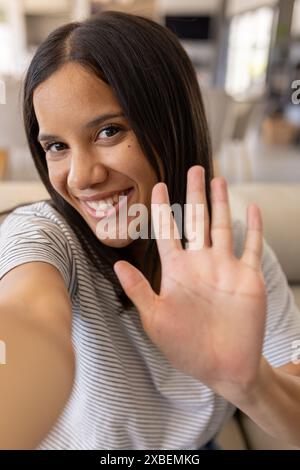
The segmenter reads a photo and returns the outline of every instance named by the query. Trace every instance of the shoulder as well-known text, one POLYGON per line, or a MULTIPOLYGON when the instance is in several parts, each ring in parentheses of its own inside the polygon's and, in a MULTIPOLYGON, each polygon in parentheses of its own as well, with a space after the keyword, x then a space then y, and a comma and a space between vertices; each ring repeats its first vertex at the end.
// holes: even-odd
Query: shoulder
POLYGON ((45 262, 54 265, 61 273, 71 295, 73 295, 76 289, 76 260, 74 254, 77 250, 73 248, 72 240, 74 240, 75 234, 63 216, 46 201, 42 201, 35 203, 21 206, 12 211, 5 219, 0 226, 0 279, 10 270, 22 264, 32 262, 45 262))
MULTIPOLYGON (((267 305, 265 331, 263 350, 263 355, 273 367, 278 367, 284 364, 290 363, 294 353, 293 346, 297 343, 300 333, 300 313, 291 290, 286 276, 276 254, 264 238, 261 268, 264 279, 267 298, 267 305)), ((238 258, 242 255, 247 228, 245 221, 240 218, 235 218, 232 224, 234 243, 234 250, 235 254, 238 258)))
POLYGON ((52 235, 57 237, 61 240, 63 239, 68 240, 73 239, 75 235, 73 230, 65 219, 50 203, 50 201, 41 201, 38 202, 18 207, 11 212, 5 217, 0 226, 0 233, 1 237, 23 234, 33 234, 36 232, 43 233, 49 237, 52 235))
POLYGON ((48 220, 53 222, 58 225, 64 222, 64 218, 62 216, 50 203, 51 202, 46 200, 20 206, 11 211, 4 219, 0 227, 5 227, 13 223, 29 221, 37 224, 41 223, 42 224, 48 220))

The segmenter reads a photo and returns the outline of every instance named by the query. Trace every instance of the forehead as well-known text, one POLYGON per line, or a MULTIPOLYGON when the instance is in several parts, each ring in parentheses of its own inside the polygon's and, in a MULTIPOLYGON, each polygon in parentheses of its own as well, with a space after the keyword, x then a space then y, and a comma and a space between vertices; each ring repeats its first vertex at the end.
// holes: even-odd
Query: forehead
POLYGON ((45 81, 38 86, 34 92, 33 101, 35 112, 40 126, 55 126, 56 128, 67 123, 84 123, 92 117, 98 114, 120 110, 120 107, 111 87, 104 82, 89 70, 84 68, 78 64, 68 63, 53 74, 45 81))

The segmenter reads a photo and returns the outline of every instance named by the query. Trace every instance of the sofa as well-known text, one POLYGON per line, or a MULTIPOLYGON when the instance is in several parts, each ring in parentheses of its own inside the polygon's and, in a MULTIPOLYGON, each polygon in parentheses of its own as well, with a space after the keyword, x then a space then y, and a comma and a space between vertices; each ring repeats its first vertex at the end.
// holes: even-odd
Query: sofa
MULTIPOLYGON (((287 184, 271 183, 250 183, 229 185, 229 191, 232 215, 240 218, 245 221, 247 203, 253 202, 258 204, 262 211, 265 238, 274 250, 284 270, 300 310, 300 204, 300 183, 287 184)), ((224 426, 217 438, 218 444, 225 450, 234 449, 238 450, 253 449, 296 449, 294 447, 270 437, 241 412, 237 412, 224 426)), ((5 215, 0 216, 0 222, 14 205, 35 201, 50 197, 40 182, 12 182, 8 181, 0 183, 0 213, 6 211, 5 215)))

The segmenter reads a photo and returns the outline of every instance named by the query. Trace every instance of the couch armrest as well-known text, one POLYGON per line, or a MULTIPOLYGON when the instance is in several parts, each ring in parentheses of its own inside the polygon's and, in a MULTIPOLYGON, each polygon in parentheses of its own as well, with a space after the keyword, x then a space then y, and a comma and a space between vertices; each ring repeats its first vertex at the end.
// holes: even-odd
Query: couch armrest
POLYGON ((44 186, 41 182, 30 182, 8 181, 4 181, 0 183, 0 212, 12 209, 15 206, 50 198, 50 197, 44 186))

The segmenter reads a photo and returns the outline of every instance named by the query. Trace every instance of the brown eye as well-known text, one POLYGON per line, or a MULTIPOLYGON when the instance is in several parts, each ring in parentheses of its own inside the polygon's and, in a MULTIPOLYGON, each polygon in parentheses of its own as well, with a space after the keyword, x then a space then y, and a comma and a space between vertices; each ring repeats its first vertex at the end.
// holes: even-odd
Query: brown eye
POLYGON ((56 153, 66 149, 66 145, 60 142, 53 142, 55 143, 50 143, 45 146, 45 152, 51 151, 52 153, 56 153))
POLYGON ((107 126, 98 133, 98 137, 99 136, 103 133, 105 133, 107 134, 103 137, 109 138, 113 137, 121 130, 120 127, 112 125, 108 125, 110 126, 107 126))

